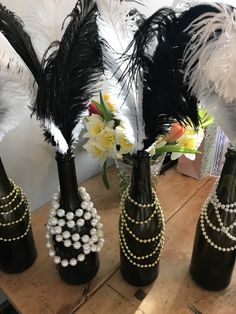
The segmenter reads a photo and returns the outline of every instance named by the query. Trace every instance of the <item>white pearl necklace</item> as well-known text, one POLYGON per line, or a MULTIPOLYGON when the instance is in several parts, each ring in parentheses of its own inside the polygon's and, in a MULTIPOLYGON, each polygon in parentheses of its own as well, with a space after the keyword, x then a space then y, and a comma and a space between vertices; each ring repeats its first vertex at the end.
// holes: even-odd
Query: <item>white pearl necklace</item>
POLYGON ((230 225, 226 226, 224 224, 222 220, 220 215, 219 208, 225 211, 226 212, 232 213, 236 213, 236 209, 234 207, 236 206, 236 202, 229 204, 222 204, 219 200, 216 193, 216 188, 218 184, 218 180, 215 185, 215 187, 204 204, 201 212, 200 219, 200 224, 202 233, 207 242, 214 248, 220 251, 227 252, 233 251, 236 249, 236 245, 233 245, 229 247, 222 247, 218 245, 213 241, 212 241, 207 233, 205 228, 205 224, 206 224, 211 227, 210 228, 219 233, 221 232, 225 234, 230 240, 235 241, 236 241, 236 236, 232 235, 229 230, 233 231, 233 229, 236 225, 236 220, 231 223, 230 225), (219 225, 219 227, 214 225, 210 220, 207 211, 209 202, 210 203, 211 203, 215 210, 215 214, 219 225))
POLYGON ((54 193, 52 202, 51 203, 52 207, 49 212, 49 217, 47 227, 46 237, 47 241, 46 246, 49 251, 49 256, 53 257, 56 264, 60 264, 64 267, 71 266, 76 266, 78 262, 83 262, 86 255, 92 252, 99 252, 104 244, 103 231, 103 225, 100 221, 101 219, 99 215, 97 215, 97 211, 90 199, 89 195, 86 191, 84 187, 80 187, 78 190, 83 201, 81 204, 81 208, 78 208, 75 213, 71 212, 66 213, 64 209, 60 208, 59 197, 60 197, 59 193, 54 193), (72 247, 76 250, 80 250, 82 252, 75 258, 69 259, 63 259, 59 256, 54 255, 56 254, 54 249, 52 240, 53 236, 56 242, 60 242, 67 248, 72 247), (82 227, 85 223, 85 221, 90 221, 91 228, 88 234, 81 235, 78 233, 74 233, 67 230, 63 231, 63 227, 67 227, 69 229, 73 229, 76 225, 82 227))

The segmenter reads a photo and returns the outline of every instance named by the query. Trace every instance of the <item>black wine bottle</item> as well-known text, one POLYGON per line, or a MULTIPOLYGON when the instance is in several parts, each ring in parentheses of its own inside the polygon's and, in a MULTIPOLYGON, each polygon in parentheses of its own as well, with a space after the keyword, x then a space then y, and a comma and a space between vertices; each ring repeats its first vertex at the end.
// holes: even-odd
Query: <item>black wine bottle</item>
POLYGON ((29 208, 28 200, 22 190, 12 181, 8 178, 0 157, 0 269, 9 273, 16 273, 24 271, 32 265, 35 260, 37 253, 32 232, 29 208))
POLYGON ((202 287, 209 290, 219 290, 224 288, 229 285, 235 261, 236 237, 236 154, 236 150, 229 148, 226 154, 226 158, 222 172, 216 190, 215 187, 204 205, 197 226, 191 262, 190 271, 193 279, 202 287))
MULTIPOLYGON (((65 214, 63 215, 67 217, 67 214, 74 216, 74 219, 70 220, 75 225, 72 227, 68 227, 68 221, 62 228, 61 234, 66 234, 65 231, 69 234, 73 235, 74 234, 81 238, 85 235, 90 235, 91 227, 91 220, 84 220, 84 224, 80 226, 77 223, 79 218, 76 216, 76 212, 79 208, 82 212, 81 205, 83 201, 78 190, 78 185, 76 175, 75 163, 73 154, 69 153, 64 155, 57 153, 56 159, 58 167, 58 171, 60 187, 60 209, 64 210, 65 214)), ((53 244, 56 256, 59 256, 64 263, 58 263, 57 268, 62 279, 69 284, 82 284, 90 281, 97 273, 99 266, 99 256, 97 252, 90 252, 89 254, 83 255, 83 247, 75 249, 73 245, 64 246, 66 237, 60 242, 56 241, 56 236, 54 233, 53 238, 53 244), (83 260, 78 260, 79 254, 83 260)), ((57 215, 57 220, 61 219, 61 217, 57 215)))
POLYGON ((150 161, 149 154, 144 151, 139 151, 133 159, 133 164, 131 184, 123 195, 121 201, 121 208, 122 210, 119 224, 120 244, 120 257, 121 263, 120 267, 123 278, 128 282, 136 286, 144 286, 152 283, 157 278, 159 271, 159 258, 163 243, 164 235, 164 226, 162 213, 154 190, 152 190, 150 176, 150 161))

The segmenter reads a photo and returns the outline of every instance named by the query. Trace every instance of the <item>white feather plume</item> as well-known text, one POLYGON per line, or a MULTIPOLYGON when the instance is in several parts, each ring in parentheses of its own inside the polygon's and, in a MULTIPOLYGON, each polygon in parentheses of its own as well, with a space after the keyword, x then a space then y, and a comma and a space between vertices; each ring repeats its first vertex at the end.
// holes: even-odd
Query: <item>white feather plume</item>
POLYGON ((40 61, 41 60, 45 52, 51 43, 55 41, 60 41, 66 27, 67 23, 64 26, 62 30, 63 23, 65 19, 75 6, 76 0, 31 0, 29 3, 28 12, 28 16, 24 20, 26 29, 30 36, 34 47, 40 61))
POLYGON ((210 93, 215 93, 221 97, 224 101, 228 103, 236 100, 236 53, 236 11, 234 11, 228 6, 216 4, 210 4, 220 11, 217 13, 205 13, 195 20, 186 30, 192 37, 192 38, 186 50, 184 59, 187 64, 185 77, 193 94, 200 98, 210 93))
POLYGON ((236 53, 236 11, 226 5, 212 4, 219 12, 217 13, 206 13, 202 15, 197 19, 186 29, 192 37, 190 44, 187 47, 183 61, 187 62, 185 78, 190 87, 191 92, 200 99, 202 105, 206 107, 210 114, 214 117, 216 122, 228 137, 233 145, 236 146, 236 53))
POLYGON ((236 101, 229 103, 225 103, 223 99, 221 98, 216 94, 210 94, 210 95, 203 97, 201 101, 201 105, 203 105, 214 118, 216 125, 217 123, 222 130, 228 137, 231 143, 235 148, 236 146, 236 101))
MULTIPOLYGON (((129 82, 120 81, 120 78, 128 63, 121 57, 126 51, 128 46, 133 39, 134 33, 137 28, 135 16, 129 16, 130 11, 134 8, 134 3, 131 1, 103 0, 96 0, 99 13, 97 20, 99 35, 102 41, 108 42, 109 48, 103 45, 103 57, 105 65, 105 76, 107 83, 105 91, 109 92, 112 101, 116 107, 116 118, 120 120, 126 130, 127 138, 128 141, 133 144, 134 152, 142 149, 145 136, 142 107, 142 84, 140 79, 130 85, 129 82)), ((132 53, 131 49, 128 53, 132 53)))
POLYGON ((13 74, 16 75, 16 79, 19 79, 19 77, 26 82, 29 77, 29 70, 21 58, 12 47, 8 41, 2 33, 0 31, 0 72, 4 71, 9 72, 13 75, 13 74))
POLYGON ((5 72, 1 71, 0 74, 0 143, 6 134, 6 133, 13 129, 20 124, 21 120, 25 117, 27 113, 27 109, 32 103, 35 99, 36 94, 35 91, 33 76, 29 79, 19 78, 17 81, 15 73, 5 72))
POLYGON ((33 77, 30 71, 21 58, 12 47, 4 36, 0 31, 0 143, 6 134, 6 133, 15 128, 21 121, 27 113, 27 109, 34 101, 36 97, 36 91, 37 87, 33 77))

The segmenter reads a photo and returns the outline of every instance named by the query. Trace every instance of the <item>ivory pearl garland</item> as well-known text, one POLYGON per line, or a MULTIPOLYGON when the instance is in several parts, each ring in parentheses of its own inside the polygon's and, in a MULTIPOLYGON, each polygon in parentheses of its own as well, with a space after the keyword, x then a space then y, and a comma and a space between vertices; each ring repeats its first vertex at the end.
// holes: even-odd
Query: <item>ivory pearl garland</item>
POLYGON ((150 268, 155 266, 158 262, 162 251, 164 246, 165 228, 163 213, 154 191, 153 192, 154 200, 152 204, 140 204, 132 199, 129 194, 129 186, 123 194, 121 199, 120 208, 121 213, 120 215, 119 234, 121 250, 130 263, 139 268, 150 268), (153 236, 152 238, 146 239, 138 237, 131 229, 131 223, 138 225, 144 225, 148 223, 151 219, 155 219, 155 215, 159 220, 161 229, 158 234, 153 236), (131 218, 128 214, 125 208, 126 198, 138 207, 145 207, 149 208, 153 207, 154 208, 152 213, 148 219, 142 221, 131 218), (140 256, 135 255, 132 250, 129 246, 126 239, 125 235, 125 231, 129 233, 130 236, 142 245, 148 243, 152 243, 154 247, 152 251, 147 254, 140 256), (144 261, 151 258, 152 262, 144 261), (139 261, 143 261, 145 263, 140 263, 139 261))
POLYGON ((201 212, 200 219, 200 225, 202 233, 206 241, 215 249, 219 251, 226 252, 230 252, 236 250, 236 244, 228 247, 224 247, 220 246, 211 239, 207 233, 205 225, 207 225, 216 232, 220 233, 224 233, 226 237, 228 237, 232 241, 236 241, 236 236, 235 236, 229 232, 233 232, 236 225, 236 219, 230 225, 224 225, 220 213, 219 209, 228 213, 236 213, 236 202, 229 204, 223 204, 220 202, 216 193, 216 189, 219 181, 217 181, 213 190, 204 204, 201 212), (214 225, 210 220, 208 216, 208 206, 209 202, 213 207, 215 212, 214 213, 218 222, 218 226, 214 225))
POLYGON ((60 208, 59 197, 59 193, 53 193, 52 207, 49 213, 46 236, 47 241, 46 246, 49 250, 49 256, 53 257, 56 264, 60 264, 64 267, 75 266, 80 262, 84 261, 86 256, 92 252, 99 252, 104 244, 103 233, 103 225, 100 220, 101 220, 94 205, 91 201, 89 196, 84 187, 80 187, 78 190, 83 201, 81 204, 81 208, 79 208, 74 212, 66 212, 64 209, 60 208), (53 240, 62 243, 64 247, 68 248, 72 247, 73 249, 78 250, 77 256, 70 259, 63 259, 59 256, 57 256, 53 246, 53 240), (90 222, 91 228, 88 234, 81 235, 72 229, 77 226, 83 227, 86 221, 90 222))

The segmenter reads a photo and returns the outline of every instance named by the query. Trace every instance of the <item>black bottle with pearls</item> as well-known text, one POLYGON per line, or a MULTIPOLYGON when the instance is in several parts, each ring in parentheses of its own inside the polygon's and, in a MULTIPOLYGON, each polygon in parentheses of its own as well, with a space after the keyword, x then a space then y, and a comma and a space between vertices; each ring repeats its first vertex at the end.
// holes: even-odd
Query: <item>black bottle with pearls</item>
POLYGON ((3 164, 0 157, 0 269, 9 273, 16 273, 24 271, 32 265, 36 258, 37 254, 31 226, 31 218, 29 206, 29 203, 25 194, 20 187, 7 177, 3 164))
POLYGON ((64 281, 70 284, 80 285, 90 281, 96 274, 99 268, 99 252, 103 244, 103 239, 102 224, 93 203, 91 201, 89 195, 83 187, 78 188, 74 157, 72 153, 63 154, 57 153, 56 158, 58 169, 60 187, 59 192, 53 195, 52 207, 49 213, 49 217, 46 236, 47 240, 47 246, 49 250, 49 254, 54 260, 57 266, 57 270, 64 281))
POLYGON ((228 286, 230 282, 235 262, 236 252, 236 150, 231 147, 227 150, 225 163, 219 181, 208 198, 204 205, 198 222, 190 267, 190 271, 193 279, 202 287, 209 290, 219 290, 228 286))
POLYGON ((164 221, 163 214, 156 196, 156 192, 152 190, 150 176, 150 158, 148 153, 144 151, 138 151, 137 155, 133 156, 133 164, 131 184, 122 196, 121 203, 121 214, 119 224, 121 273, 124 279, 131 284, 137 286, 145 286, 151 284, 157 278, 159 271, 159 260, 164 242, 164 221))

